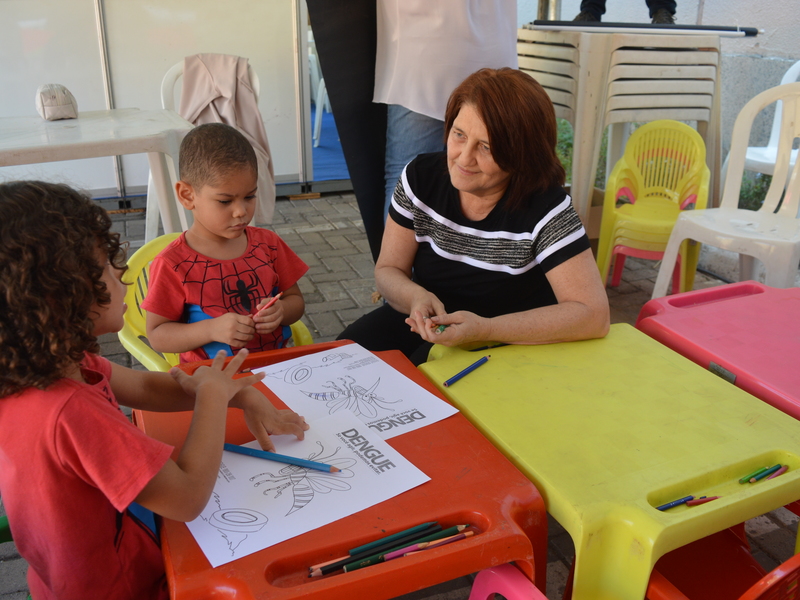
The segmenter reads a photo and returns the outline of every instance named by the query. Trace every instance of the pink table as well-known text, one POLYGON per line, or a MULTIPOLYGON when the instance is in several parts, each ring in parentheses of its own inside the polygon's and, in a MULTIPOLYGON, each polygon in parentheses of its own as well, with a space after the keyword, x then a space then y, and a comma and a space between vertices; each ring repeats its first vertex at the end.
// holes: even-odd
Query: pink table
POLYGON ((800 420, 800 288, 779 289, 748 281, 654 299, 646 303, 639 314, 636 327, 648 335, 762 400, 800 420))

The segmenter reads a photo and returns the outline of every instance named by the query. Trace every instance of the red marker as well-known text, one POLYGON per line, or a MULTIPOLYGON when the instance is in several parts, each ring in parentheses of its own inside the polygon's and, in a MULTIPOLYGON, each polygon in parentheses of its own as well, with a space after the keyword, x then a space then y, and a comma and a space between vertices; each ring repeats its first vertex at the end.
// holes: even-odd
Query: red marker
POLYGON ((281 298, 283 292, 279 292, 279 293, 269 300, 267 304, 260 309, 258 309, 254 314, 253 312, 253 316, 257 316, 260 312, 272 306, 277 300, 281 298))

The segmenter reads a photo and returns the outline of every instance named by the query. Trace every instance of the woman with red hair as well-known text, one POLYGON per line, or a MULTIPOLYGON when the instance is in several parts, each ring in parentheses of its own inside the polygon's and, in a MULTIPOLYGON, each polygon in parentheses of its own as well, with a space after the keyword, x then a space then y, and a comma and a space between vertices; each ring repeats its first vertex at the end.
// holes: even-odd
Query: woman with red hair
POLYGON ((489 342, 535 344, 603 337, 609 328, 609 306, 585 230, 563 186, 566 174, 555 153, 557 130, 553 105, 543 88, 530 76, 516 69, 481 69, 464 80, 450 96, 445 117, 446 152, 421 155, 407 165, 394 193, 375 274, 378 290, 388 303, 351 324, 339 337, 356 341, 370 350, 400 349, 417 364, 424 362, 431 344, 458 345, 489 342))

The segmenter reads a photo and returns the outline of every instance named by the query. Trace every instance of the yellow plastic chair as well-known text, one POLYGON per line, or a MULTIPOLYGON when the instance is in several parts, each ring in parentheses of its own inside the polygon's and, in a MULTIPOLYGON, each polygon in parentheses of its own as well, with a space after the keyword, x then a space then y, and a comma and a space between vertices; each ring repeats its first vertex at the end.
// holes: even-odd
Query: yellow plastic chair
MULTIPOLYGON (((673 227, 682 209, 705 209, 708 199, 710 172, 705 163, 706 154, 703 140, 699 133, 687 125, 673 120, 659 120, 643 125, 631 135, 622 158, 616 163, 606 186, 597 256, 597 263, 604 283, 607 279, 612 261, 616 262, 612 286, 618 285, 626 255, 655 260, 661 259, 673 227)), ((682 292, 692 290, 700 246, 687 240, 680 248, 680 263, 676 264, 673 285, 682 292)))
MULTIPOLYGON (((161 236, 145 244, 128 259, 128 268, 123 277, 123 281, 129 284, 125 300, 128 308, 125 314, 123 327, 118 336, 124 348, 150 371, 166 371, 179 363, 179 353, 159 353, 152 349, 146 341, 146 311, 140 307, 147 293, 149 281, 149 266, 155 256, 181 234, 179 233, 169 233, 161 236)), ((304 323, 297 321, 291 325, 292 339, 296 346, 313 344, 313 340, 309 331, 304 323)))

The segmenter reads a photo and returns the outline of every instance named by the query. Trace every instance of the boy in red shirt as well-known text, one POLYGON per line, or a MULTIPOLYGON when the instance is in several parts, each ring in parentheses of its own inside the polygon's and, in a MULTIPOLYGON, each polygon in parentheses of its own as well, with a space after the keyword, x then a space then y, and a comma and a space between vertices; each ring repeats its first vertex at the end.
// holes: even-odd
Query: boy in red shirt
POLYGON ((250 142, 234 128, 220 123, 200 125, 186 135, 182 143, 180 153, 180 179, 175 186, 180 204, 194 213, 191 228, 161 252, 151 265, 148 293, 142 305, 147 312, 147 339, 158 352, 181 353, 182 363, 210 358, 221 348, 232 354, 231 349, 242 348, 259 351, 282 347, 289 336, 289 325, 300 319, 304 311, 304 300, 297 282, 309 268, 273 231, 247 226, 254 216, 257 188, 257 159, 250 142), (279 294, 279 299, 270 303, 279 294))

